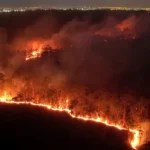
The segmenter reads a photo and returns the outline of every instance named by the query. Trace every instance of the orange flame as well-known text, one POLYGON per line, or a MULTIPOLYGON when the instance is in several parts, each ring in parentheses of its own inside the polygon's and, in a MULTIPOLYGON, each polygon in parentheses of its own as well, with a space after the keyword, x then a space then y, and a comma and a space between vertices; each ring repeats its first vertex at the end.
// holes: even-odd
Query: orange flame
POLYGON ((47 46, 49 46, 53 49, 59 48, 59 47, 55 41, 51 40, 45 40, 47 41, 39 40, 32 40, 28 42, 26 46, 26 50, 24 51, 26 51, 26 55, 25 59, 26 61, 32 59, 34 59, 40 57, 42 53, 44 50, 43 48, 47 46))
POLYGON ((134 129, 135 130, 130 129, 129 131, 133 133, 134 133, 134 137, 132 141, 130 143, 132 147, 132 148, 137 149, 137 147, 140 143, 140 132, 139 131, 134 129))
POLYGON ((40 49, 39 48, 36 52, 36 50, 31 52, 31 54, 28 54, 25 59, 27 61, 28 60, 37 58, 41 56, 42 50, 40 49))
POLYGON ((12 100, 12 96, 7 94, 7 92, 4 92, 3 96, 1 98, 0 96, 0 101, 3 102, 8 102, 12 100))
POLYGON ((55 111, 65 112, 69 114, 72 118, 75 118, 86 121, 91 121, 99 123, 102 123, 106 125, 107 126, 113 127, 120 130, 126 130, 132 133, 133 134, 133 138, 130 142, 130 144, 133 149, 137 149, 138 145, 139 147, 140 141, 140 132, 136 129, 128 129, 116 124, 110 123, 109 122, 109 121, 99 117, 98 118, 94 118, 87 116, 77 116, 73 114, 72 113, 70 109, 68 108, 68 104, 69 100, 67 98, 66 102, 66 106, 64 106, 54 107, 48 104, 43 104, 31 102, 27 102, 25 101, 21 102, 13 101, 11 96, 9 95, 5 92, 3 96, 0 97, 0 102, 6 103, 9 104, 16 104, 21 105, 21 104, 37 106, 42 107, 55 111))

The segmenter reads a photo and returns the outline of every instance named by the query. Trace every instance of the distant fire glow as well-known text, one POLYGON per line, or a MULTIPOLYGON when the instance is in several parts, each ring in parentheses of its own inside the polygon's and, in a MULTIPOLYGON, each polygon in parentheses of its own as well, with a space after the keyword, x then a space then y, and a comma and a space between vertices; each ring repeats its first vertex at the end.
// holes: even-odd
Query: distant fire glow
POLYGON ((12 97, 8 94, 5 92, 0 98, 0 102, 6 103, 9 104, 16 104, 21 105, 21 104, 37 106, 42 107, 55 111, 59 111, 68 113, 71 117, 86 121, 91 121, 99 123, 102 123, 106 125, 107 126, 113 127, 120 130, 127 130, 133 134, 133 137, 131 141, 130 142, 131 145, 133 149, 137 149, 138 145, 139 147, 140 141, 140 134, 138 130, 136 129, 127 129, 119 125, 111 123, 109 123, 109 121, 99 117, 100 118, 96 118, 92 117, 94 118, 87 116, 77 116, 73 114, 72 113, 70 109, 68 108, 68 104, 69 100, 67 98, 66 103, 66 104, 62 106, 54 107, 52 105, 46 104, 41 104, 32 102, 28 102, 24 101, 23 102, 19 102, 12 100, 12 97))
POLYGON ((49 40, 45 41, 36 40, 34 41, 29 41, 26 46, 25 53, 26 51, 26 55, 25 59, 26 61, 29 60, 39 58, 45 49, 48 48, 48 50, 53 49, 55 49, 59 47, 53 40, 49 40))
POLYGON ((36 50, 27 55, 25 59, 27 60, 34 59, 40 57, 42 52, 41 49, 38 49, 36 52, 36 50))

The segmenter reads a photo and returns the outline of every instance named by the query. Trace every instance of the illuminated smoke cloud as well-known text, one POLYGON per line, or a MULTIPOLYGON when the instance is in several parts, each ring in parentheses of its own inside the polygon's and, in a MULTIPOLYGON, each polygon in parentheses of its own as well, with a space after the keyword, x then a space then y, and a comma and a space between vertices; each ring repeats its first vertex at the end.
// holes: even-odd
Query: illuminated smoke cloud
POLYGON ((59 21, 55 18, 44 17, 19 31, 9 39, 9 36, 6 29, 1 29, 0 36, 1 41, 0 46, 0 57, 2 61, 0 62, 1 84, 1 89, 9 91, 11 93, 15 96, 21 95, 24 99, 37 101, 35 102, 43 101, 47 103, 60 103, 57 101, 64 101, 59 97, 70 97, 70 109, 77 114, 82 114, 99 115, 105 117, 109 116, 109 119, 124 125, 124 126, 133 125, 137 122, 140 122, 143 118, 147 118, 146 114, 143 115, 144 105, 142 105, 143 109, 137 113, 136 108, 142 107, 140 106, 141 101, 136 101, 134 96, 130 93, 140 93, 137 88, 141 79, 139 72, 145 68, 146 61, 149 60, 149 54, 144 53, 148 50, 145 43, 143 44, 144 48, 142 49, 138 49, 140 45, 138 45, 142 41, 143 35, 149 33, 148 25, 150 25, 149 21, 145 23, 149 18, 147 15, 139 16, 132 15, 120 20, 116 17, 110 17, 106 18, 100 22, 92 23, 90 19, 88 20, 85 19, 81 20, 74 18, 60 26, 59 21), (51 47, 49 53, 44 53, 44 47, 48 45, 51 47), (28 56, 35 58, 27 61, 24 59, 28 56), (144 59, 140 61, 141 55, 144 59), (136 46, 135 41, 136 39, 138 41, 136 46), (129 114, 125 112, 128 110, 129 114), (145 59, 145 54, 147 55, 145 59))

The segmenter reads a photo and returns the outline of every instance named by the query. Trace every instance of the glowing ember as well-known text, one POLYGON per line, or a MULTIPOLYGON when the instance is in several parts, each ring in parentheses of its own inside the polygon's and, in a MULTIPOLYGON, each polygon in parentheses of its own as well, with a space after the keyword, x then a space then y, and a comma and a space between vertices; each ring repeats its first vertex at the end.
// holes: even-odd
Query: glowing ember
POLYGON ((100 118, 94 118, 87 116, 77 116, 73 114, 72 113, 70 109, 68 108, 68 104, 69 100, 67 98, 66 103, 66 107, 63 106, 55 107, 52 106, 47 104, 39 104, 32 102, 25 102, 27 101, 21 102, 13 101, 11 96, 9 95, 5 92, 3 96, 0 97, 0 102, 6 103, 9 104, 19 104, 19 105, 23 104, 37 106, 42 107, 55 111, 66 112, 73 118, 75 118, 86 121, 91 121, 99 123, 102 123, 106 125, 107 126, 113 127, 118 129, 121 130, 126 130, 132 133, 133 134, 133 138, 130 142, 131 145, 133 149, 137 149, 138 145, 139 147, 140 141, 140 134, 138 130, 134 129, 127 129, 116 124, 111 123, 110 124, 108 120, 103 120, 105 119, 98 117, 100 118))

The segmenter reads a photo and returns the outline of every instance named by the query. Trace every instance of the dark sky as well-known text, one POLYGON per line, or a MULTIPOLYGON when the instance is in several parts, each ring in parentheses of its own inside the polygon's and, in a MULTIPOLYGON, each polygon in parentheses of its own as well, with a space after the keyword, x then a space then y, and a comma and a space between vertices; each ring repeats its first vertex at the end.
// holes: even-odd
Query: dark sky
POLYGON ((52 6, 50 5, 61 6, 81 6, 85 5, 98 6, 119 6, 136 7, 150 7, 150 0, 0 0, 0 6, 24 6, 47 5, 52 6))

